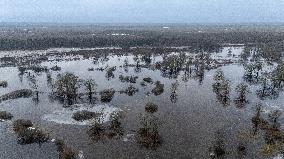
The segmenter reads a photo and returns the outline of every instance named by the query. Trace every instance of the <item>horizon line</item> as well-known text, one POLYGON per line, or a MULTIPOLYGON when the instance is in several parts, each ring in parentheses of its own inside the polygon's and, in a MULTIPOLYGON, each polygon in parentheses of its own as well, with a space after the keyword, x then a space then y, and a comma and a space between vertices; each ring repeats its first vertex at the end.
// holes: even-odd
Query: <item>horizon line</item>
POLYGON ((43 25, 41 24, 50 25, 76 25, 84 25, 111 26, 144 26, 151 26, 172 25, 170 26, 182 25, 186 26, 195 25, 284 25, 284 22, 198 22, 186 23, 172 22, 162 23, 156 22, 158 23, 152 22, 123 22, 119 23, 113 22, 0 22, 0 26, 4 24, 5 25, 43 25))

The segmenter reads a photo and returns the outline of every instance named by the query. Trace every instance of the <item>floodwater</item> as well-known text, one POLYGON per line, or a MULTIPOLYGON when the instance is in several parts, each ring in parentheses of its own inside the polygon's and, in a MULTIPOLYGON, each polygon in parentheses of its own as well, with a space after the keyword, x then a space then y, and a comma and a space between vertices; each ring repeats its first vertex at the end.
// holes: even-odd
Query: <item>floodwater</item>
MULTIPOLYGON (((192 158, 197 159, 210 158, 211 150, 216 144, 222 142, 225 153, 219 158, 272 158, 279 155, 275 153, 268 155, 262 155, 261 148, 266 144, 261 131, 255 137, 250 137, 254 129, 252 121, 257 103, 262 103, 265 117, 270 111, 283 109, 284 97, 282 92, 275 98, 260 99, 256 94, 256 90, 261 86, 257 84, 249 84, 250 92, 247 96, 248 102, 243 107, 239 107, 233 102, 237 95, 235 88, 239 83, 244 82, 244 68, 240 61, 240 57, 243 47, 226 47, 219 51, 211 53, 206 63, 197 56, 202 53, 184 52, 172 52, 160 54, 153 52, 145 54, 141 53, 116 53, 106 49, 104 53, 96 53, 96 49, 84 50, 55 50, 41 51, 19 55, 22 51, 9 53, 9 52, 0 53, 1 61, 0 66, 0 81, 8 81, 8 87, 0 89, 0 95, 24 88, 34 90, 35 82, 39 93, 39 102, 29 98, 22 98, 0 102, 0 111, 7 111, 13 114, 14 118, 10 121, 0 122, 0 158, 18 159, 43 158, 58 158, 55 145, 51 142, 37 144, 21 145, 17 143, 17 138, 12 129, 12 121, 18 119, 29 119, 37 126, 49 133, 50 138, 56 138, 63 139, 67 145, 77 152, 82 152, 85 159, 102 158, 118 159, 135 158, 147 159, 168 158, 192 158), (66 72, 74 73, 81 79, 94 79, 96 83, 96 92, 112 88, 116 91, 112 100, 107 103, 100 102, 100 93, 93 94, 94 98, 91 104, 87 98, 83 97, 77 100, 73 106, 67 107, 61 102, 51 97, 52 83, 57 79, 57 75, 66 72), (114 111, 122 112, 121 124, 124 134, 117 138, 109 139, 93 140, 87 133, 90 128, 89 122, 82 122, 74 121, 71 117, 74 110, 83 110, 102 111, 105 116, 104 124, 108 123, 109 114, 114 111), (146 114, 145 106, 149 101, 158 105, 158 111, 152 114, 158 121, 158 131, 162 142, 153 148, 148 148, 137 142, 137 133, 140 126, 140 119, 142 114, 146 114), (230 102, 225 105, 217 99, 212 87, 214 82, 213 77, 218 67, 223 71, 226 79, 230 80, 230 102), (194 61, 189 65, 192 69, 191 74, 184 69, 172 70, 167 66, 174 62, 171 57, 194 61), (164 86, 164 93, 157 95, 151 93, 156 81, 160 81, 164 86), (18 68, 28 66, 37 66, 46 67, 47 71, 35 71, 27 68, 23 74, 18 68), (119 76, 137 76, 136 84, 120 80, 119 76), (122 91, 131 86, 138 88, 138 92, 130 96, 122 91), (117 67, 112 76, 107 77, 105 72, 112 67, 117 67), (154 83, 146 83, 142 87, 141 83, 145 77, 151 77, 154 83), (240 152, 239 145, 244 145, 245 150, 240 152), (52 70, 55 65, 62 69, 52 70), (36 79, 34 84, 31 79, 36 79), (229 49, 232 55, 228 55, 229 49), (169 60, 169 63, 162 63, 169 60)), ((272 69, 275 67, 266 65, 265 69, 272 69)), ((84 93, 83 85, 78 92, 84 93)), ((279 122, 284 121, 281 116, 279 122)))

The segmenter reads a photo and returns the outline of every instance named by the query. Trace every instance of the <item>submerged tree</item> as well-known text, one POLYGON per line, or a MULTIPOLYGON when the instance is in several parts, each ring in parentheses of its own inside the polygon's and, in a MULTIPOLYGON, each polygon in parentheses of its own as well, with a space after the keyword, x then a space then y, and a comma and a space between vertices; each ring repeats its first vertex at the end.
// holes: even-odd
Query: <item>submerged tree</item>
POLYGON ((258 92, 256 92, 258 96, 260 99, 271 98, 273 99, 278 97, 279 93, 279 90, 277 89, 275 89, 274 85, 274 81, 269 77, 271 77, 268 73, 264 73, 261 78, 260 81, 260 88, 256 91, 258 92))
POLYGON ((256 135, 257 131, 258 133, 259 125, 260 125, 264 123, 264 120, 261 116, 262 106, 263 105, 260 104, 256 105, 256 112, 254 116, 253 116, 251 120, 253 124, 253 135, 256 135))
POLYGON ((110 115, 110 125, 108 127, 107 133, 107 137, 111 139, 117 137, 115 138, 123 136, 124 132, 121 121, 120 121, 122 117, 121 113, 115 112, 110 115))
POLYGON ((263 140, 264 138, 265 143, 262 147, 260 151, 262 154, 269 155, 283 152, 284 140, 283 136, 283 132, 280 128, 281 126, 278 120, 279 120, 280 115, 282 114, 281 111, 277 110, 271 111, 266 118, 261 117, 260 112, 261 112, 260 105, 258 105, 257 109, 256 114, 252 119, 252 121, 254 125, 254 136, 259 128, 264 132, 260 134, 263 135, 263 140))
POLYGON ((180 55, 172 55, 166 56, 166 54, 163 58, 163 60, 160 64, 159 62, 159 69, 161 70, 162 74, 162 76, 169 78, 177 78, 179 74, 183 69, 183 67, 186 61, 186 54, 182 53, 178 54, 180 55))
POLYGON ((39 88, 35 75, 30 75, 29 73, 27 77, 29 82, 29 83, 31 87, 32 88, 35 95, 33 99, 37 102, 39 101, 39 93, 38 86, 39 88))
POLYGON ((250 56, 251 52, 249 51, 251 51, 250 47, 246 46, 245 46, 241 54, 241 59, 242 57, 243 61, 247 61, 249 56, 250 56))
POLYGON ((284 63, 282 63, 278 65, 276 69, 272 72, 273 88, 282 88, 284 83, 284 63))
POLYGON ((105 136, 106 127, 103 124, 100 120, 94 120, 88 131, 88 134, 92 140, 97 141, 104 138, 105 136))
POLYGON ((115 90, 111 88, 112 89, 107 89, 100 92, 101 97, 101 101, 104 102, 110 102, 112 99, 115 93, 115 90))
POLYGON ((121 121, 120 121, 123 116, 122 115, 120 112, 114 112, 110 114, 110 122, 106 124, 104 122, 103 124, 104 118, 98 118, 94 119, 88 131, 88 135, 95 141, 97 141, 107 139, 116 139, 122 136, 123 136, 124 132, 121 121))
POLYGON ((164 91, 164 83, 163 85, 160 81, 156 81, 158 82, 155 82, 155 86, 152 90, 152 93, 157 96, 162 94, 164 91))
POLYGON ((230 100, 230 81, 228 80, 224 80, 221 86, 217 95, 217 100, 218 98, 220 102, 225 106, 227 106, 229 104, 230 100))
POLYGON ((114 71, 116 71, 116 67, 114 66, 115 67, 111 67, 106 70, 106 75, 105 75, 108 80, 111 80, 109 79, 114 78, 114 71))
POLYGON ((177 80, 176 82, 172 83, 171 92, 170 98, 171 102, 176 103, 176 102, 178 98, 176 97, 178 97, 177 92, 176 93, 179 84, 177 80))
POLYGON ((216 95, 218 100, 219 101, 225 106, 227 106, 229 104, 230 98, 230 81, 226 79, 225 80, 224 74, 222 70, 218 69, 215 74, 213 78, 214 78, 215 82, 212 86, 213 87, 213 91, 216 95))
POLYGON ((254 78, 253 73, 254 69, 252 65, 250 64, 244 66, 245 71, 244 78, 245 80, 251 83, 253 82, 253 76, 254 78))
POLYGON ((235 90, 238 94, 238 96, 235 100, 236 104, 240 106, 244 106, 242 105, 247 102, 246 95, 250 92, 248 88, 248 84, 247 86, 245 83, 241 83, 238 85, 237 86, 235 90))
POLYGON ((71 73, 66 73, 58 75, 57 80, 55 83, 55 92, 57 95, 59 97, 64 100, 67 100, 68 104, 71 105, 77 97, 78 93, 78 89, 80 86, 80 82, 79 78, 75 75, 71 73))
POLYGON ((213 78, 215 81, 215 85, 214 85, 217 89, 221 84, 224 79, 225 79, 224 74, 224 73, 221 69, 217 69, 216 73, 215 73, 213 78))
POLYGON ((48 70, 46 73, 46 80, 47 84, 49 87, 52 86, 52 76, 50 72, 48 70))
POLYGON ((88 96, 91 103, 92 100, 92 96, 95 90, 96 84, 94 80, 92 79, 88 79, 84 81, 84 85, 87 92, 88 90, 88 96))
POLYGON ((248 83, 254 84, 258 83, 259 79, 262 69, 262 67, 263 67, 261 62, 257 61, 257 62, 246 64, 244 66, 245 71, 244 78, 248 83))
POLYGON ((225 150, 225 146, 224 139, 223 135, 218 132, 216 136, 216 140, 213 145, 209 148, 209 153, 210 153, 209 155, 211 159, 218 158, 225 155, 226 151, 225 150))
POLYGON ((155 149, 161 144, 161 137, 159 133, 159 125, 158 120, 152 113, 148 113, 143 115, 140 117, 140 127, 138 131, 137 142, 146 148, 155 149))

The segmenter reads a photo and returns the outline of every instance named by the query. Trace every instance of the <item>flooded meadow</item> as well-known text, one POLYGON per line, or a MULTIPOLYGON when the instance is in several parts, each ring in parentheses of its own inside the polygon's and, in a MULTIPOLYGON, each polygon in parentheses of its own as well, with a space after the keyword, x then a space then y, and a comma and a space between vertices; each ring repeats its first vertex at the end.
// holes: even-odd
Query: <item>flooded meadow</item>
POLYGON ((284 119, 282 114, 284 99, 283 87, 284 83, 284 66, 282 62, 274 62, 259 56, 257 48, 252 47, 248 48, 243 45, 228 45, 214 51, 194 50, 187 47, 164 48, 142 47, 134 47, 126 49, 113 47, 105 48, 68 48, 28 51, 0 51, 0 58, 0 158, 44 158, 59 158, 63 159, 72 158, 84 159, 101 158, 113 158, 117 159, 134 158, 152 159, 161 158, 241 158, 245 159, 258 158, 281 158, 284 150, 284 135, 282 123, 284 119))

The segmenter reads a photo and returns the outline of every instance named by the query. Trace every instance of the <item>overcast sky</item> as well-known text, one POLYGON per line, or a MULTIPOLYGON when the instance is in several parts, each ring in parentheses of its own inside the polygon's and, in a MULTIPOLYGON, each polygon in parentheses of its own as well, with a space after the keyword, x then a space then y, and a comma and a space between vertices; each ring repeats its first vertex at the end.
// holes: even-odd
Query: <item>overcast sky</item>
POLYGON ((35 22, 78 23, 219 23, 264 22, 284 22, 284 0, 0 0, 0 22, 35 22))

